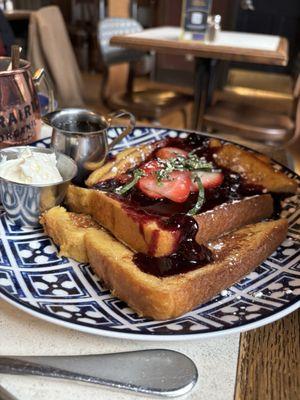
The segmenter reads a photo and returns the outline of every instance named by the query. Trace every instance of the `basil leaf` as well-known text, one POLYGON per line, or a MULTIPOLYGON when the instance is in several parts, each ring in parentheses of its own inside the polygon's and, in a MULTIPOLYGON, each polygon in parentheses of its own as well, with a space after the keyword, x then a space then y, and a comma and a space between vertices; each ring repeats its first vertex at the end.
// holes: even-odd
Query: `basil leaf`
POLYGON ((188 215, 192 216, 198 214, 198 213, 202 207, 205 199, 205 194, 203 185, 200 177, 196 177, 195 180, 197 181, 199 192, 197 201, 195 205, 187 214, 188 215))
POLYGON ((133 173, 133 180, 123 186, 121 186, 115 189, 115 192, 120 195, 122 195, 124 194, 135 186, 135 185, 139 180, 141 177, 145 175, 143 171, 139 169, 135 169, 133 173))

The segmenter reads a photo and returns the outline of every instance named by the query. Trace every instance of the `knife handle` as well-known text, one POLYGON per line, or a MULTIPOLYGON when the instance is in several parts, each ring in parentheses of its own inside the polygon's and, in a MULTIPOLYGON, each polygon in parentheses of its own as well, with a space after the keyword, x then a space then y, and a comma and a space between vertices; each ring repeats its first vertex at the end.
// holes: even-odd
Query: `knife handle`
POLYGON ((98 355, 42 357, 0 357, 0 373, 5 373, 19 375, 37 375, 46 377, 68 379, 102 385, 109 387, 129 390, 146 394, 158 395, 168 397, 175 397, 188 393, 196 383, 198 376, 196 367, 192 360, 183 354, 170 350, 158 349, 154 350, 145 350, 119 353, 98 355))
POLYGON ((4 387, 0 385, 0 399, 3 400, 17 400, 17 398, 7 391, 4 387))

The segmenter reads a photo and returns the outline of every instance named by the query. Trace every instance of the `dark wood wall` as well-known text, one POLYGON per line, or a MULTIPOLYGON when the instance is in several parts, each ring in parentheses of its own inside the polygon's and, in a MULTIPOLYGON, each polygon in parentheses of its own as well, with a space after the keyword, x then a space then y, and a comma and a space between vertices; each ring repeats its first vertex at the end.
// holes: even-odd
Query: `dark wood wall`
MULTIPOLYGON (((241 0, 213 0, 212 14, 220 14, 222 18, 222 29, 262 33, 275 34, 287 37, 290 43, 290 62, 288 68, 281 69, 286 72, 291 72, 296 57, 300 50, 300 0, 252 0, 254 11, 241 9, 241 0)), ((97 54, 97 28, 100 0, 15 0, 14 5, 19 8, 37 8, 42 5, 55 4, 60 7, 69 29, 78 58, 83 69, 97 69, 99 62, 97 54), (82 21, 76 17, 74 22, 74 13, 72 13, 72 5, 76 4, 78 9, 79 3, 92 10, 91 21, 87 21, 86 12, 82 21), (89 58, 87 62, 87 53, 89 58)), ((138 19, 147 28, 153 26, 180 26, 181 19, 182 0, 135 0, 138 5, 138 19)), ((157 78, 164 80, 176 81, 180 75, 183 85, 192 84, 193 60, 182 57, 159 54, 157 58, 157 78)), ((274 67, 239 64, 233 64, 243 68, 274 69, 274 67)), ((114 7, 118 9, 118 4, 124 5, 124 0, 114 0, 114 7)), ((104 0, 109 4, 113 0, 104 0)))

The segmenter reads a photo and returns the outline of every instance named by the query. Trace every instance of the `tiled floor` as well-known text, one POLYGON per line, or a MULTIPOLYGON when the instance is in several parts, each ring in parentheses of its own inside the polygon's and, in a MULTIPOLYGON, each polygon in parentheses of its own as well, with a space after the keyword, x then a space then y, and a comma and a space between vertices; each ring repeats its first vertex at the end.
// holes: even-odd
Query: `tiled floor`
MULTIPOLYGON (((100 92, 101 74, 83 74, 84 84, 84 90, 85 100, 88 107, 99 113, 106 113, 109 111, 101 104, 100 97, 100 92)), ((177 114, 176 112, 163 117, 160 121, 161 125, 170 127, 175 128, 184 128, 182 116, 179 111, 177 114)), ((295 167, 296 172, 300 174, 300 138, 297 142, 292 144, 288 149, 293 159, 295 167)), ((145 79, 136 80, 139 87, 144 86, 149 84, 145 79)), ((147 121, 139 121, 137 122, 147 124, 147 121)), ((188 111, 191 112, 191 109, 188 111)))

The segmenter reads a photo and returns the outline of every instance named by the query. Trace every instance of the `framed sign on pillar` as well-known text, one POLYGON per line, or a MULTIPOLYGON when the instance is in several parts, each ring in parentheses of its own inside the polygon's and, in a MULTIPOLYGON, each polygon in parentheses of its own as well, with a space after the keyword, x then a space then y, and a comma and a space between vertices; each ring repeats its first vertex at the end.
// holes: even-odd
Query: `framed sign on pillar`
POLYGON ((212 0, 183 0, 182 7, 182 15, 181 19, 182 33, 182 39, 189 40, 205 40, 205 36, 209 14, 211 13, 212 0))

